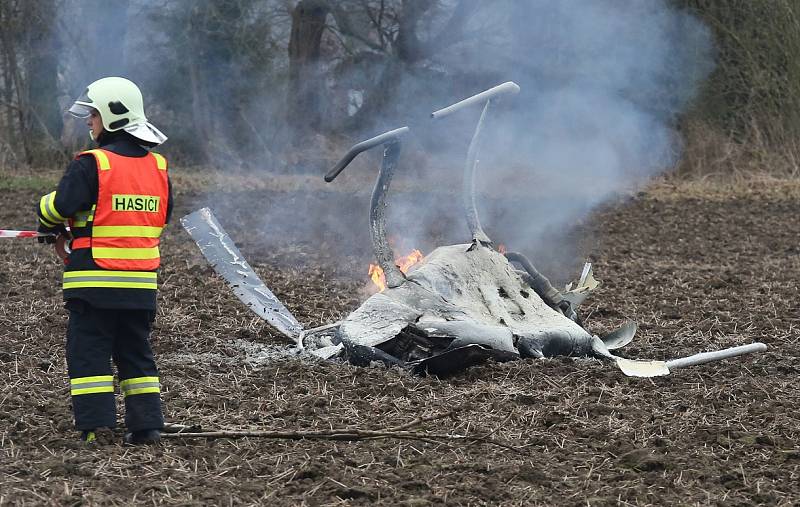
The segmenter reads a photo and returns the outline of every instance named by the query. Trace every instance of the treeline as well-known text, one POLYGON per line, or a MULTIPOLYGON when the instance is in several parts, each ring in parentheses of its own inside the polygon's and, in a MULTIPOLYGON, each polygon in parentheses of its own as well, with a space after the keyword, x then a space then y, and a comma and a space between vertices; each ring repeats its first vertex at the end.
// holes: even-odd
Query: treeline
MULTIPOLYGON (((473 0, 109 0, 1 0, 0 5, 0 166, 37 166, 59 164, 87 142, 84 125, 64 120, 62 113, 90 81, 106 75, 122 75, 138 82, 145 93, 148 115, 170 137, 169 154, 185 163, 267 168, 303 168, 329 156, 327 149, 379 128, 396 126, 396 117, 409 121, 454 98, 507 79, 522 66, 501 59, 524 53, 531 24, 514 20, 515 8, 535 17, 536 9, 498 0, 511 16, 495 19, 487 4, 473 0), (486 58, 476 59, 476 47, 493 48, 486 58)), ((669 0, 669 4, 702 18, 714 36, 716 67, 697 94, 674 120, 684 135, 686 152, 680 172, 723 172, 757 169, 796 174, 800 123, 800 7, 795 0, 669 0)), ((558 49, 539 48, 538 58, 552 58, 557 69, 558 49)), ((536 76, 554 86, 566 76, 536 76)))
MULTIPOLYGON (((462 29, 479 4, 473 0, 450 1, 365 0, 170 0, 4 0, 0 5, 0 145, 3 153, 0 164, 41 165, 62 158, 85 143, 85 127, 62 119, 62 112, 90 81, 108 75, 121 75, 136 81, 144 91, 149 118, 170 136, 169 150, 187 163, 269 166, 283 163, 324 140, 373 127, 376 119, 389 117, 401 94, 412 96, 415 90, 398 91, 402 73, 413 66, 412 73, 443 74, 427 61, 433 52, 450 46, 464 37, 462 29)), ((463 79, 463 89, 474 89, 474 79, 463 79)), ((442 86, 438 93, 451 93, 442 86)))
POLYGON ((710 27, 715 37, 716 68, 704 85, 701 94, 682 120, 688 150, 681 167, 681 172, 726 174, 738 172, 767 172, 780 175, 800 176, 800 3, 796 0, 676 0, 676 4, 695 13, 710 27))

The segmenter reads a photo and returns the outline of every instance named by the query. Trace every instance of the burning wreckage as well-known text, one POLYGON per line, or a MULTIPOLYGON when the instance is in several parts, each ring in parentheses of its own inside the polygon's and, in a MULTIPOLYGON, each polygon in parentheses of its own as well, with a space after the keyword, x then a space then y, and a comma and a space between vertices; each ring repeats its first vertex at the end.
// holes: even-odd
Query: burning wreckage
POLYGON ((479 141, 487 110, 498 96, 517 93, 520 87, 509 81, 433 113, 432 119, 442 118, 473 104, 485 104, 470 144, 463 174, 463 205, 471 236, 471 242, 438 247, 406 274, 397 265, 386 235, 385 219, 386 199, 400 153, 402 138, 412 130, 406 125, 354 145, 324 179, 331 183, 359 153, 381 145, 383 149, 383 160, 370 203, 370 231, 375 257, 385 279, 386 289, 374 294, 341 322, 306 330, 255 274, 209 209, 203 207, 180 220, 218 274, 229 283, 237 297, 264 320, 292 340, 296 346, 322 358, 342 357, 359 366, 375 361, 407 368, 416 372, 447 375, 491 358, 498 361, 559 356, 595 357, 613 362, 627 375, 645 377, 667 375, 673 369, 765 350, 762 342, 666 361, 641 361, 622 358, 611 352, 631 342, 637 326, 630 322, 602 338, 586 330, 576 312, 580 304, 598 284, 592 274, 591 265, 587 264, 576 286, 560 293, 522 253, 497 251, 481 226, 476 209, 475 176, 479 141))

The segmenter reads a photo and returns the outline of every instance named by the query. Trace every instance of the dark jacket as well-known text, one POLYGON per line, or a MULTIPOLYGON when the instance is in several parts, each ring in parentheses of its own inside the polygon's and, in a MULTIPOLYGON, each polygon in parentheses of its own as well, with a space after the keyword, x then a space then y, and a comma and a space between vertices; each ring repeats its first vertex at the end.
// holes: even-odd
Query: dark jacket
MULTIPOLYGON (((54 206, 63 217, 72 217, 78 212, 91 209, 97 203, 98 189, 98 177, 95 157, 91 155, 82 155, 70 163, 58 185, 55 197, 54 206)), ((79 299, 97 308, 134 309, 156 310, 156 291, 143 289, 97 288, 82 288, 65 291, 64 300, 79 299)), ((126 157, 144 157, 150 152, 140 145, 138 140, 124 131, 102 134, 98 140, 98 147, 126 157)), ((90 248, 81 248, 71 252, 66 262, 68 270, 94 270, 101 269, 93 261, 90 248)), ((171 183, 167 207, 167 223, 170 219, 173 205, 171 183)))

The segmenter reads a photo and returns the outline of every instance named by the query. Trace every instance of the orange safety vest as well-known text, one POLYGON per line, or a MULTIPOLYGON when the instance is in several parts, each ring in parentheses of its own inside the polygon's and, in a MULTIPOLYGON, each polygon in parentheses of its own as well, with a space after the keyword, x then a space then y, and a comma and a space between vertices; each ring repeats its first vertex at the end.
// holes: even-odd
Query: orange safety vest
POLYGON ((93 260, 101 269, 119 271, 152 271, 160 266, 159 239, 166 221, 169 193, 166 159, 162 156, 152 152, 143 157, 125 157, 100 148, 83 152, 77 156, 88 154, 95 156, 98 173, 98 196, 92 224, 91 236, 75 238, 70 245, 72 249, 91 248, 93 260))

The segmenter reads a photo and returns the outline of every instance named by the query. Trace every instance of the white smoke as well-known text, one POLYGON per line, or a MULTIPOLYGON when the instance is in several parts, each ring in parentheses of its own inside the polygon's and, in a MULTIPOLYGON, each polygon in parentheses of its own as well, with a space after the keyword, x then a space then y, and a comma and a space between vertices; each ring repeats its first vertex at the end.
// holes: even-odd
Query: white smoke
MULTIPOLYGON (((713 46, 709 30, 691 14, 672 7, 667 0, 495 0, 480 3, 454 44, 434 50, 432 57, 404 70, 393 104, 369 133, 400 126, 431 111, 509 79, 521 85, 521 94, 500 100, 491 108, 484 132, 478 172, 479 204, 483 226, 494 240, 532 255, 535 261, 555 270, 575 267, 574 250, 566 239, 571 228, 600 204, 642 184, 679 161, 681 144, 675 123, 713 67, 713 46)), ((186 81, 171 70, 177 62, 153 60, 152 54, 168 54, 186 42, 185 28, 166 33, 164 19, 180 18, 176 5, 194 5, 153 0, 64 0, 63 25, 77 28, 65 36, 63 87, 76 96, 88 82, 103 75, 121 74, 138 82, 154 105, 147 111, 154 123, 163 128, 174 120, 169 100, 190 100, 186 81)), ((429 122, 407 141, 398 169, 398 179, 413 177, 417 192, 393 192, 389 197, 389 233, 397 239, 398 255, 418 246, 428 251, 436 245, 469 240, 458 193, 467 144, 481 109, 477 106, 440 122, 429 122)), ((269 236, 285 242, 315 242, 323 235, 332 251, 369 253, 367 197, 311 196, 296 194, 288 197, 222 204, 216 196, 198 204, 233 210, 245 206, 261 217, 269 236), (303 219, 280 223, 292 214, 303 219)), ((219 61, 194 55, 210 76, 220 72, 220 87, 230 78, 263 89, 227 112, 244 115, 237 129, 225 125, 233 116, 215 115, 207 120, 232 140, 247 140, 250 148, 233 153, 274 169, 271 143, 284 120, 282 78, 266 83, 264 68, 256 78, 250 72, 254 62, 219 61)), ((276 18, 263 43, 276 45, 275 73, 285 72, 287 42, 292 4, 284 3, 285 16, 276 18)), ((456 0, 443 0, 420 25, 420 36, 440 30, 456 0)), ((341 178, 368 177, 378 172, 376 153, 363 155, 341 178)), ((365 96, 343 87, 349 115, 362 106, 365 96)), ((176 142, 202 125, 184 124, 176 131, 165 131, 176 142)), ((278 2, 264 0, 263 9, 277 9, 278 2)), ((363 77, 376 69, 353 69, 363 77)), ((337 38, 328 36, 326 47, 335 46, 337 38)), ((339 179, 330 186, 335 194, 339 179)), ((170 156, 169 142, 162 149, 170 156)), ((343 73, 330 78, 342 81, 343 73)))
MULTIPOLYGON (((681 145, 675 122, 714 66, 711 32, 696 18, 660 0, 625 2, 617 0, 533 0, 527 1, 501 0, 482 3, 465 31, 475 36, 437 56, 437 63, 454 75, 470 76, 479 73, 496 77, 495 81, 485 81, 483 88, 511 79, 523 88, 518 96, 506 98, 492 108, 482 144, 478 177, 478 189, 486 194, 479 199, 483 225, 495 241, 526 252, 559 270, 576 261, 565 239, 570 230, 594 208, 620 194, 639 187, 656 175, 673 167, 680 157, 681 145)), ((399 204, 390 216, 395 228, 425 237, 425 224, 437 219, 426 210, 399 204)), ((461 113, 438 127, 440 131, 455 130, 467 141, 470 133, 460 126, 474 124, 480 108, 470 114, 461 113)), ((449 171, 459 188, 463 159, 454 158, 449 171)), ((453 223, 454 240, 467 240, 463 219, 453 223)), ((460 211, 454 208, 443 215, 460 218, 460 211)))

